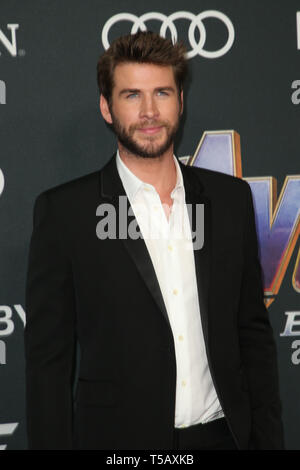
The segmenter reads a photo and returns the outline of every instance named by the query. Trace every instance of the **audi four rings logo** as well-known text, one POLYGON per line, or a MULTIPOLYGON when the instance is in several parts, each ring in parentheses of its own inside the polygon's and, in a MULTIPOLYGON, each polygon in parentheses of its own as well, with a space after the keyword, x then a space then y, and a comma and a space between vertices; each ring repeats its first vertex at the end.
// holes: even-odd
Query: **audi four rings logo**
POLYGON ((130 13, 119 13, 110 18, 105 24, 102 31, 102 42, 105 49, 109 48, 108 34, 112 26, 121 21, 128 21, 132 23, 131 34, 135 34, 138 30, 145 31, 147 30, 145 23, 151 20, 161 21, 160 34, 164 38, 168 29, 171 34, 173 45, 177 40, 178 35, 176 27, 174 23, 176 20, 183 19, 190 21, 188 33, 188 37, 191 48, 187 53, 187 58, 191 58, 197 55, 207 58, 217 58, 226 54, 231 48, 233 44, 235 36, 234 28, 232 22, 224 13, 214 10, 207 10, 197 15, 186 11, 175 12, 168 16, 157 12, 152 12, 146 13, 139 17, 130 13), (204 48, 206 40, 206 30, 202 20, 207 18, 214 18, 224 23, 228 32, 227 42, 219 49, 215 51, 209 51, 204 48), (194 35, 197 27, 199 34, 199 40, 198 43, 194 35))

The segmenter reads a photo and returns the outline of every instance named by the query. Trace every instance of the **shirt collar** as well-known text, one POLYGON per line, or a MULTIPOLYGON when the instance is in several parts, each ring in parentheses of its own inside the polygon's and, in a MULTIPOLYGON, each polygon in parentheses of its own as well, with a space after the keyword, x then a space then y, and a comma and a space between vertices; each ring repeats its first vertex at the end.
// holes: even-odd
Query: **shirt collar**
MULTIPOLYGON (((116 163, 118 171, 120 177, 125 190, 130 201, 133 201, 138 191, 143 187, 154 188, 153 186, 140 180, 124 163, 120 157, 119 150, 117 150, 116 157, 116 163)), ((181 169, 176 157, 173 155, 174 162, 175 164, 177 177, 175 186, 172 191, 171 196, 175 193, 174 192, 180 188, 184 189, 183 183, 183 179, 181 169)))

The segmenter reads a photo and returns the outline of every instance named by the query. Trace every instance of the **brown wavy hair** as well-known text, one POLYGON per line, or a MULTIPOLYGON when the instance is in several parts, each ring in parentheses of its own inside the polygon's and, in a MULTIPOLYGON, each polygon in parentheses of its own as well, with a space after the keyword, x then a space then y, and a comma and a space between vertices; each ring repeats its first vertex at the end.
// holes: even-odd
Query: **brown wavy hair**
POLYGON ((183 87, 184 81, 186 77, 188 68, 187 66, 186 49, 182 42, 173 44, 170 39, 165 39, 158 34, 150 31, 142 32, 140 31, 133 35, 122 36, 115 40, 111 45, 100 57, 97 64, 97 80, 100 93, 105 97, 109 105, 111 105, 112 92, 114 84, 114 69, 119 64, 128 62, 135 63, 147 63, 164 66, 173 66, 174 77, 179 95, 183 87))

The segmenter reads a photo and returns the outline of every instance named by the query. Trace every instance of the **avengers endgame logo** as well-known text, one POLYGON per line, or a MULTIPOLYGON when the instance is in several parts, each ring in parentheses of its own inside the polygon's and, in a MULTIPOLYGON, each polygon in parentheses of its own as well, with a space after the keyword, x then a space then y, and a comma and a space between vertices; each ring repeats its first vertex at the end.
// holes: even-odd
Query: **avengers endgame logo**
MULTIPOLYGON (((260 250, 260 259, 263 271, 265 300, 267 307, 274 301, 282 283, 300 232, 300 175, 287 175, 278 197, 276 179, 271 176, 259 177, 248 177, 243 179, 247 181, 251 187, 255 209, 257 232, 260 250)), ((240 146, 240 136, 234 131, 211 132, 207 131, 203 135, 194 156, 185 158, 186 164, 218 171, 242 178, 242 169, 240 146)), ((300 250, 299 250, 292 276, 292 285, 295 291, 300 293, 300 250)))

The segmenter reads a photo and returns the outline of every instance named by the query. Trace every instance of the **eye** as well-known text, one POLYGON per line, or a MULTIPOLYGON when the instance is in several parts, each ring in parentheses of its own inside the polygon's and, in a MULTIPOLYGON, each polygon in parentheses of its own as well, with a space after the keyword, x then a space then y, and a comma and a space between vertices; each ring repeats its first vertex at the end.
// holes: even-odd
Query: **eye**
POLYGON ((158 91, 158 96, 168 96, 168 92, 161 90, 158 91))
POLYGON ((131 93, 126 96, 127 99, 132 99, 138 97, 138 93, 131 93))

